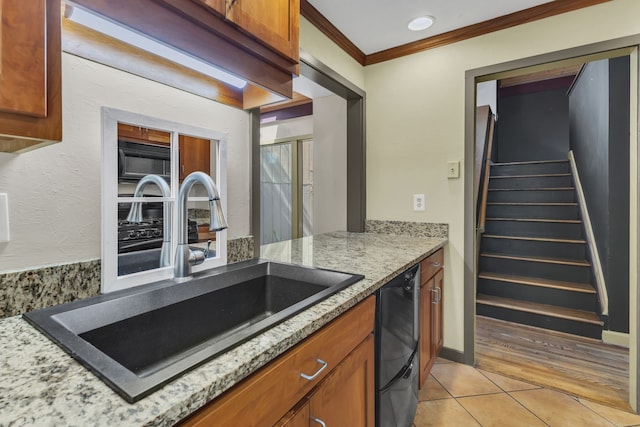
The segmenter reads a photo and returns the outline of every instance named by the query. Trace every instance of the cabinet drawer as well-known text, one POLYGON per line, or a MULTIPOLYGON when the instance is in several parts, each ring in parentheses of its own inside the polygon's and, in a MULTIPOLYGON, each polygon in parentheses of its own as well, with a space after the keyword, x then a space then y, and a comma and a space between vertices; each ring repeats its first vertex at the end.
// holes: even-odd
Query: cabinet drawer
POLYGON ((215 425, 220 426, 272 426, 315 386, 373 331, 375 304, 375 297, 371 296, 293 348, 255 373, 186 420, 182 425, 193 426, 215 425), (308 375, 312 379, 304 379, 301 374, 308 375))
POLYGON ((444 263, 444 249, 442 248, 437 251, 425 259, 421 263, 421 284, 425 283, 439 270, 443 267, 444 263))

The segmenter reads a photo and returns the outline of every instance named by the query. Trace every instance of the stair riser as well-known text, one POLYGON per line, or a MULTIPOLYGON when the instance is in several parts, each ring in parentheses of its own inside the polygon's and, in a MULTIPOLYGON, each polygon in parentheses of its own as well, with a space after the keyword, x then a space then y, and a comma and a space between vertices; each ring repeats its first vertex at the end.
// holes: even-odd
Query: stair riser
POLYGON ((480 256, 480 271, 521 276, 541 278, 581 283, 591 283, 591 276, 590 267, 561 264, 545 263, 480 256))
POLYGON ((491 175, 499 176, 514 175, 534 175, 545 174, 570 173, 570 167, 568 161, 566 162, 539 163, 520 165, 491 165, 491 175))
POLYGON ((586 244, 551 242, 545 242, 529 240, 518 240, 489 238, 483 237, 481 247, 483 252, 517 255, 528 255, 532 256, 582 260, 586 259, 587 251, 586 244))
POLYGON ((579 219, 577 206, 561 206, 527 205, 487 205, 487 217, 500 218, 522 218, 545 219, 579 219))
POLYGON ((518 203, 526 202, 533 203, 542 203, 565 202, 575 202, 575 192, 572 188, 571 190, 525 190, 501 191, 489 190, 487 200, 489 202, 518 203))
POLYGON ((564 176, 560 177, 528 177, 518 178, 514 177, 508 178, 491 178, 489 184, 489 188, 547 188, 570 187, 573 185, 571 176, 564 176))
POLYGON ((509 282, 505 282, 486 279, 478 279, 478 292, 487 295, 493 295, 513 299, 557 306, 594 312, 598 309, 597 304, 596 295, 559 289, 527 285, 509 282))
POLYGON ((510 236, 542 237, 557 238, 578 239, 582 237, 582 223, 554 223, 540 222, 518 221, 499 221, 487 220, 485 223, 485 233, 490 234, 510 236))
POLYGON ((583 336, 597 339, 601 339, 602 331, 602 326, 563 319, 559 319, 547 316, 507 309, 500 307, 489 306, 482 304, 477 304, 477 314, 489 317, 542 328, 583 336))

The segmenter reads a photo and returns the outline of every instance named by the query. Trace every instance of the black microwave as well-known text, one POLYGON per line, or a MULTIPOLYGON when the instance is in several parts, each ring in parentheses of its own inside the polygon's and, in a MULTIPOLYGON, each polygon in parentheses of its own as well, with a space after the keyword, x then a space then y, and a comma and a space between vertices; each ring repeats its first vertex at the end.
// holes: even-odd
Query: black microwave
POLYGON ((119 181, 138 181, 143 177, 150 174, 158 175, 170 182, 171 171, 170 156, 171 158, 170 148, 166 146, 118 140, 118 177, 119 181))

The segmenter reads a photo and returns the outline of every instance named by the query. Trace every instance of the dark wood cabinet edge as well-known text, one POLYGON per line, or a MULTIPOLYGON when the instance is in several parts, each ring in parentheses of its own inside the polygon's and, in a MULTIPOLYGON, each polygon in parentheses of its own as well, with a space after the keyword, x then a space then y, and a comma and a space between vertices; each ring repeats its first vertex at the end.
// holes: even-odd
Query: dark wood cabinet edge
POLYGON ((59 0, 46 0, 47 76, 47 118, 41 118, 9 113, 0 113, 0 152, 20 153, 45 146, 62 140, 62 84, 61 53, 61 17, 59 0))
POLYGON ((370 54, 365 54, 316 9, 306 0, 301 0, 301 15, 305 18, 355 60, 363 66, 371 65, 462 41, 497 31, 591 6, 611 1, 612 0, 556 0, 537 6, 451 31, 392 48, 370 54))
POLYGON ((296 68, 295 64, 285 60, 274 52, 261 46, 259 56, 246 47, 240 47, 238 42, 242 40, 253 46, 258 45, 242 33, 235 31, 213 14, 209 13, 201 6, 189 0, 139 0, 132 2, 125 0, 76 0, 77 4, 116 21, 215 65, 251 82, 256 86, 290 98, 292 94, 292 73, 296 68), (274 58, 281 58, 279 62, 274 58))

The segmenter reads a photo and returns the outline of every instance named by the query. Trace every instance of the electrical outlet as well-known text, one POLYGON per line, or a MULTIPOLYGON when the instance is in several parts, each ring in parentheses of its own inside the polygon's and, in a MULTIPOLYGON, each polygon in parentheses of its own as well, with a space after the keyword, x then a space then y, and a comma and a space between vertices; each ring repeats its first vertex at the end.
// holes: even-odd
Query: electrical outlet
POLYGON ((424 211, 425 209, 425 195, 423 194, 414 194, 413 197, 413 207, 414 211, 424 211))
POLYGON ((447 177, 450 178, 459 178, 459 161, 448 161, 447 164, 447 177))

